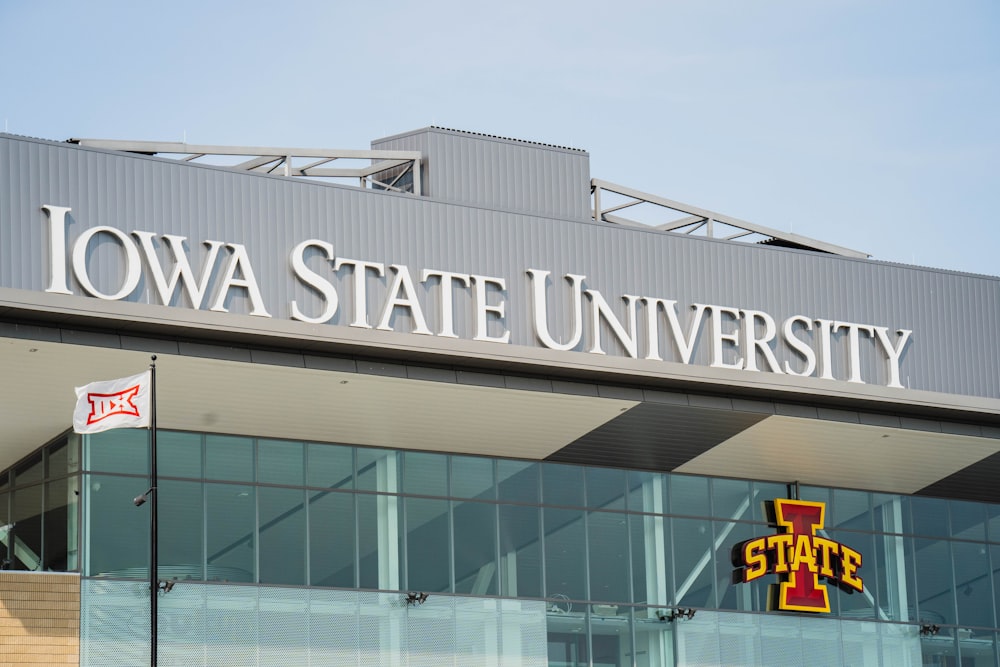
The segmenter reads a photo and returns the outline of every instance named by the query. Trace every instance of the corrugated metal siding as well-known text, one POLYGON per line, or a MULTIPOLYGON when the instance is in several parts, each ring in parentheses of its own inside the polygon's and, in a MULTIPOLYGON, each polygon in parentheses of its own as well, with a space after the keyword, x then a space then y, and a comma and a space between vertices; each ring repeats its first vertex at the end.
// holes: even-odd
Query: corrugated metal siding
POLYGON ((401 135, 372 143, 373 149, 420 150, 426 157, 422 173, 424 194, 433 198, 472 205, 546 216, 576 219, 591 219, 589 155, 582 151, 459 132, 437 128, 428 128, 411 134, 401 135))
MULTIPOLYGON (((685 316, 694 302, 766 311, 779 322, 793 315, 909 329, 915 332, 902 363, 902 383, 909 388, 994 398, 1000 397, 1000 361, 995 338, 1000 318, 1000 279, 909 267, 775 248, 761 247, 515 213, 341 186, 261 176, 38 141, 0 136, 0 286, 44 291, 48 280, 47 223, 42 204, 73 207, 69 238, 95 225, 186 236, 196 274, 205 255, 203 239, 245 244, 271 316, 288 319, 293 298, 305 312, 318 313, 322 306, 316 294, 292 278, 288 251, 301 240, 318 239, 332 243, 337 257, 409 266, 431 330, 438 330, 440 298, 436 281, 418 283, 423 268, 496 276, 507 280, 506 321, 513 345, 538 346, 531 324, 531 296, 525 269, 550 270, 550 329, 556 337, 571 330, 566 272, 587 275, 585 287, 598 290, 624 319, 623 294, 675 299, 685 316)), ((121 281, 118 243, 106 241, 92 248, 93 280, 102 289, 112 292, 121 281)), ((334 274, 318 255, 308 262, 337 286, 341 305, 331 324, 346 325, 353 319, 351 270, 334 274)), ((472 290, 454 289, 456 331, 462 338, 472 338, 472 290)), ((390 278, 369 279, 368 319, 375 325, 390 278)), ((885 379, 884 365, 862 335, 862 371, 865 377, 885 379)), ((152 281, 145 281, 129 300, 158 303, 152 281)), ((247 298, 237 289, 227 305, 234 312, 249 312, 247 298)), ((709 363, 710 345, 705 334, 695 354, 696 363, 709 363)), ((608 354, 625 354, 606 330, 603 345, 608 354)), ((451 168, 471 168, 474 156, 469 148, 451 168)), ((413 324, 397 310, 394 329, 405 332, 413 324)), ((661 354, 668 359, 669 340, 661 333, 661 354)), ((202 307, 208 309, 215 291, 211 285, 202 307)))

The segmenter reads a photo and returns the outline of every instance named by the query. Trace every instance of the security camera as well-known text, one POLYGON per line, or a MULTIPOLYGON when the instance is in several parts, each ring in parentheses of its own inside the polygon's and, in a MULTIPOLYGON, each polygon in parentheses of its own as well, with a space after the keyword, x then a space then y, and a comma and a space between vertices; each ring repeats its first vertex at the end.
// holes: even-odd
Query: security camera
POLYGON ((144 494, 138 496, 133 499, 133 502, 136 507, 142 506, 146 501, 146 498, 144 494))

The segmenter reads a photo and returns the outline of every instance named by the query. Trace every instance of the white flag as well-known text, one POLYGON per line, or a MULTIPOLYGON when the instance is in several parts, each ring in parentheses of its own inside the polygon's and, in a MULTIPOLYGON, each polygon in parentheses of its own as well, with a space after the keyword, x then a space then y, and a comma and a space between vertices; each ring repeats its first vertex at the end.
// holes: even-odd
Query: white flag
POLYGON ((95 382, 76 388, 77 401, 73 417, 74 431, 78 433, 96 433, 117 428, 136 428, 149 427, 150 415, 151 372, 147 371, 138 375, 109 381, 95 382))

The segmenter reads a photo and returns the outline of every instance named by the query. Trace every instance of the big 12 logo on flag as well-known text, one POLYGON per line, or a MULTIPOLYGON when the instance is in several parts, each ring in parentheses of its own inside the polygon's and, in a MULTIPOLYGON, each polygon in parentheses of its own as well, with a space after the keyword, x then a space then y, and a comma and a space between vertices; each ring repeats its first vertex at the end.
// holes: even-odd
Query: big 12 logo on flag
POLYGON ((78 433, 96 433, 117 428, 141 428, 149 426, 151 405, 150 399, 151 389, 151 373, 147 371, 134 376, 107 381, 92 382, 82 387, 75 388, 77 401, 73 417, 74 431, 78 433))

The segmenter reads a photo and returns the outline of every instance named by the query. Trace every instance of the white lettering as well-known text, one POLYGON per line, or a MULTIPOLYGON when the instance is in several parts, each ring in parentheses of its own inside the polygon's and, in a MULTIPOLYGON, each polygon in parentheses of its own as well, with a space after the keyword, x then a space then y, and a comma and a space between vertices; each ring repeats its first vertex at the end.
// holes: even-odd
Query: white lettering
POLYGON ((389 288, 377 329, 392 331, 393 329, 390 322, 394 309, 398 307, 409 309, 413 322, 412 333, 427 335, 432 335, 432 332, 428 329, 419 303, 416 296, 413 282, 408 269, 405 265, 392 264, 390 267, 394 273, 393 281, 389 288))
POLYGON ((657 311, 662 308, 670 327, 672 336, 683 363, 690 364, 697 336, 706 306, 702 304, 695 304, 691 307, 696 310, 686 336, 683 334, 676 309, 676 301, 656 298, 645 297, 641 299, 646 305, 647 331, 649 340, 646 359, 655 360, 661 360, 659 353, 659 343, 657 311))
POLYGON ((539 340, 548 348, 561 351, 569 351, 578 345, 582 336, 582 281, 586 279, 584 275, 567 274, 563 277, 571 284, 573 323, 573 331, 568 342, 558 344, 550 334, 547 317, 547 296, 546 283, 550 272, 528 268, 527 272, 532 286, 533 320, 534 331, 539 340))
POLYGON ((353 270, 354 291, 353 295, 354 319, 349 326, 364 328, 372 328, 368 321, 367 310, 367 292, 366 288, 367 272, 370 269, 375 271, 379 277, 384 276, 384 264, 343 258, 337 258, 333 268, 336 272, 343 266, 351 266, 353 270))
POLYGON ((291 303, 291 318, 313 324, 322 324, 329 321, 336 314, 339 304, 338 295, 333 285, 327 280, 306 266, 304 259, 305 250, 310 247, 315 247, 320 249, 324 252, 326 261, 334 261, 334 252, 332 244, 315 239, 311 239, 300 243, 293 248, 290 256, 293 272, 297 278, 317 291, 323 298, 326 304, 321 314, 315 317, 310 317, 301 312, 295 299, 291 303))
POLYGON ((262 296, 249 260, 247 252, 243 245, 230 243, 225 245, 232 251, 228 264, 224 270, 224 277, 218 291, 216 299, 210 310, 217 312, 229 312, 224 304, 230 289, 239 288, 246 290, 251 302, 250 316, 271 317, 264 307, 262 296), (238 270, 242 278, 235 277, 238 270))
POLYGON ((758 371, 757 362, 758 349, 769 367, 771 372, 781 374, 781 369, 772 349, 769 344, 776 336, 776 326, 772 317, 765 312, 754 310, 740 310, 743 318, 744 346, 747 355, 745 369, 751 371, 758 371), (764 324, 764 334, 758 337, 756 331, 756 324, 758 320, 764 324))
POLYGON ((174 258, 174 268, 168 281, 165 276, 153 243, 154 233, 134 230, 133 235, 139 238, 140 245, 143 250, 161 301, 165 305, 171 304, 178 281, 181 281, 193 308, 200 309, 203 298, 215 264, 218 251, 224 244, 217 241, 205 241, 204 243, 209 249, 208 257, 203 261, 200 281, 196 281, 183 245, 186 240, 185 236, 163 235, 174 258))
POLYGON ((421 282, 425 282, 432 277, 439 277, 441 329, 437 335, 442 337, 457 338, 454 328, 453 282, 457 280, 467 288, 470 286, 471 275, 467 274, 425 269, 421 277, 421 282))
POLYGON ((722 316, 727 315, 734 321, 739 320, 740 314, 739 309, 711 305, 703 306, 710 312, 712 343, 712 359, 710 364, 712 367, 738 369, 743 368, 743 357, 737 357, 735 361, 730 363, 724 361, 723 346, 724 342, 730 343, 734 349, 739 347, 739 330, 725 333, 722 330, 722 316))
POLYGON ((814 350, 794 334, 794 325, 800 322, 805 330, 811 331, 813 327, 812 321, 808 318, 797 314, 785 320, 782 328, 783 338, 790 348, 806 361, 806 368, 800 372, 793 370, 787 360, 784 364, 784 371, 789 374, 799 376, 812 376, 816 366, 816 356, 814 350))
POLYGON ((510 331, 504 325, 502 334, 498 336, 489 336, 488 331, 488 315, 493 314, 502 325, 505 314, 505 303, 502 299, 497 305, 489 305, 487 301, 487 286, 491 284, 496 285, 502 291, 506 291, 506 285, 504 279, 477 275, 472 275, 471 277, 475 290, 476 316, 476 324, 474 340, 492 342, 509 343, 510 331))
POLYGON ((627 332, 604 298, 598 291, 589 289, 585 291, 591 299, 593 307, 592 314, 592 329, 593 341, 589 353, 606 355, 601 346, 601 328, 600 323, 602 318, 610 326, 612 331, 624 347, 627 353, 633 358, 637 358, 636 317, 636 296, 628 295, 623 295, 622 299, 626 302, 627 314, 629 327, 627 332))
POLYGON ((900 358, 912 332, 911 330, 899 329, 896 333, 900 336, 896 345, 894 347, 889 339, 887 327, 873 327, 878 341, 886 355, 889 378, 887 387, 904 388, 900 381, 900 358))
POLYGON ((68 207, 45 205, 41 207, 49 216, 49 285, 45 291, 51 293, 72 294, 67 285, 65 262, 65 238, 66 216, 72 209, 68 207))
POLYGON ((72 264, 75 277, 86 292, 92 296, 105 300, 119 300, 131 294, 137 286, 141 277, 141 260, 138 249, 130 237, 123 232, 115 228, 107 226, 97 226, 86 230, 77 239, 73 247, 72 264), (125 253, 125 276, 118 291, 112 294, 106 294, 98 290, 93 284, 88 273, 87 258, 87 251, 90 240, 98 234, 107 234, 115 238, 122 247, 125 253))
POLYGON ((848 347, 849 373, 848 382, 865 384, 861 377, 860 364, 859 331, 864 331, 870 338, 874 338, 874 332, 872 326, 846 322, 835 322, 832 327, 832 331, 835 332, 842 328, 847 329, 848 333, 848 347))

